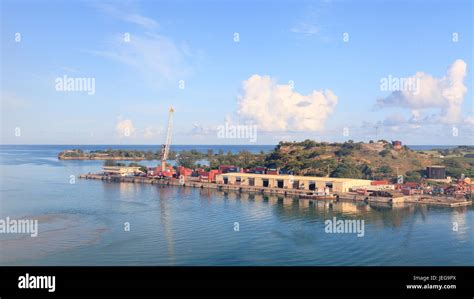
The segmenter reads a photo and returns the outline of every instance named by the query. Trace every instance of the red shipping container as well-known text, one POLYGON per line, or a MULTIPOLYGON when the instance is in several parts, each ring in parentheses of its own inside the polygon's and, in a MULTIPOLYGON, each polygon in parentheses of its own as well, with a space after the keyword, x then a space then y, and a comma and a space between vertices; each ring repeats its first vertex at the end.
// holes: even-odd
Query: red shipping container
POLYGON ((178 169, 178 171, 179 175, 188 176, 192 175, 192 170, 187 168, 183 166, 179 166, 178 169))
POLYGON ((209 173, 209 182, 215 182, 215 179, 216 175, 220 173, 218 170, 211 170, 209 173))
POLYGON ((406 187, 414 189, 418 187, 418 183, 414 182, 408 182, 404 184, 404 187, 406 187))
POLYGON ((203 172, 200 176, 200 178, 199 176, 201 182, 207 182, 211 181, 209 179, 209 175, 206 171, 206 173, 203 172))
POLYGON ((371 185, 388 185, 389 183, 389 181, 387 180, 375 180, 377 181, 373 181, 372 180, 371 185))

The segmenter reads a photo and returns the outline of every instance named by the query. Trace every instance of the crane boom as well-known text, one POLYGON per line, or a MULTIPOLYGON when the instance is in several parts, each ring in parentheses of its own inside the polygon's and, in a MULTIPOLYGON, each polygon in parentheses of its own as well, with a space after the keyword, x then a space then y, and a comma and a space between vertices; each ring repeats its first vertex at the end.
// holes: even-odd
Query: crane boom
POLYGON ((162 148, 161 163, 161 170, 162 172, 166 171, 166 162, 168 158, 171 142, 172 138, 173 124, 173 117, 174 109, 171 107, 169 111, 168 122, 167 134, 165 143, 162 148))

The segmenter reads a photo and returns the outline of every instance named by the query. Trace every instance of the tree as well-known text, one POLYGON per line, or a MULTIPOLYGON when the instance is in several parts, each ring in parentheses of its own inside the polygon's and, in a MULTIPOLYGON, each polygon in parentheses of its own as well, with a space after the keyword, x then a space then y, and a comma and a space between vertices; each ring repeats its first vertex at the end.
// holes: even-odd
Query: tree
POLYGON ((417 182, 417 183, 421 182, 422 178, 420 172, 416 171, 407 171, 405 175, 404 180, 407 182, 417 182))
POLYGON ((377 169, 377 173, 380 173, 384 176, 389 176, 393 174, 393 170, 390 166, 386 165, 384 165, 382 166, 377 169))
POLYGON ((457 178, 460 178, 464 171, 462 168, 448 167, 446 169, 446 175, 449 176, 457 178))
POLYGON ((352 150, 350 148, 344 147, 339 150, 335 152, 336 156, 341 157, 346 156, 351 154, 352 150))
POLYGON ((344 178, 354 178, 358 179, 359 178, 363 178, 363 174, 360 169, 358 169, 355 165, 347 163, 340 163, 336 168, 331 174, 331 177, 344 178))
POLYGON ((281 168, 283 165, 282 160, 283 158, 280 152, 274 151, 267 155, 267 156, 265 160, 265 166, 269 168, 281 168))
POLYGON ((117 166, 118 164, 116 161, 112 160, 105 160, 104 162, 104 166, 117 166))
POLYGON ((208 149, 207 152, 207 157, 210 158, 214 156, 214 153, 212 149, 208 149))
POLYGON ((238 153, 238 156, 239 164, 241 164, 236 166, 245 167, 249 167, 251 164, 253 160, 253 154, 248 151, 242 151, 238 153))
POLYGON ((147 173, 148 171, 147 167, 143 165, 133 162, 132 162, 127 166, 132 167, 139 167, 139 168, 142 172, 147 173))
POLYGON ((318 143, 317 142, 312 140, 307 139, 305 140, 298 145, 300 145, 304 146, 305 149, 308 149, 318 146, 318 143))
POLYGON ((361 170, 364 176, 364 178, 369 179, 371 179, 373 176, 373 171, 370 166, 366 165, 364 165, 361 170))
POLYGON ((383 157, 387 157, 390 153, 390 150, 386 149, 383 150, 379 152, 379 155, 383 157))
POLYGON ((197 165, 194 164, 199 160, 201 159, 201 157, 200 153, 184 151, 181 151, 176 161, 178 165, 178 166, 182 166, 188 168, 193 168, 197 165))
POLYGON ((145 159, 148 160, 152 160, 154 159, 154 155, 152 151, 150 150, 146 152, 145 155, 145 159))
POLYGON ((321 155, 325 153, 326 152, 324 148, 318 148, 320 149, 316 149, 309 154, 308 157, 309 159, 320 156, 321 155))

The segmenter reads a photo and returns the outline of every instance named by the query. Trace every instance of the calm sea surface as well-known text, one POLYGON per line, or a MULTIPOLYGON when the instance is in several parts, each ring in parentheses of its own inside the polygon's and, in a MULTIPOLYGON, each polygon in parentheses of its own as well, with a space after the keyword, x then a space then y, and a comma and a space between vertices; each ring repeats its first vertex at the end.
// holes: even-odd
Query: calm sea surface
MULTIPOLYGON (((36 238, 20 234, 0 234, 0 265, 474 265, 473 208, 441 208, 411 205, 396 207, 347 202, 334 203, 331 207, 326 201, 314 204, 290 198, 244 194, 187 188, 107 182, 78 179, 79 174, 99 171, 103 161, 59 161, 56 156, 60 150, 80 147, 87 150, 109 148, 149 149, 158 150, 158 146, 13 146, 1 145, 0 150, 0 219, 13 218, 35 219, 39 221, 39 233, 36 238), (325 221, 334 217, 341 220, 365 220, 364 237, 359 237, 355 234, 325 234, 325 221)), ((272 146, 175 146, 174 150, 191 149, 238 150, 247 149, 255 152, 271 150, 272 146)), ((156 165, 157 161, 147 161, 147 165, 156 165)))

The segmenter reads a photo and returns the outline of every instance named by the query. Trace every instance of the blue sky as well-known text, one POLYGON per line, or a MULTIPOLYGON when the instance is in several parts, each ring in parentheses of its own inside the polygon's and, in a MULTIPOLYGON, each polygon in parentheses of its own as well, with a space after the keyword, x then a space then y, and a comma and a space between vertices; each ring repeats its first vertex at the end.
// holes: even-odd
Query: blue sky
POLYGON ((21 1, 3 0, 1 6, 1 48, 2 144, 158 144, 163 142, 169 106, 175 107, 173 142, 177 144, 253 144, 249 138, 220 138, 217 132, 224 124, 257 126, 257 144, 274 144, 281 140, 313 139, 330 141, 384 139, 397 139, 409 144, 472 144, 474 119, 472 90, 473 34, 473 5, 471 1, 120 1, 21 1), (94 79, 95 89, 92 95, 83 90, 57 91, 56 80, 65 77, 94 79), (395 89, 382 90, 381 81, 391 76, 395 78, 416 78, 420 93, 395 89))

